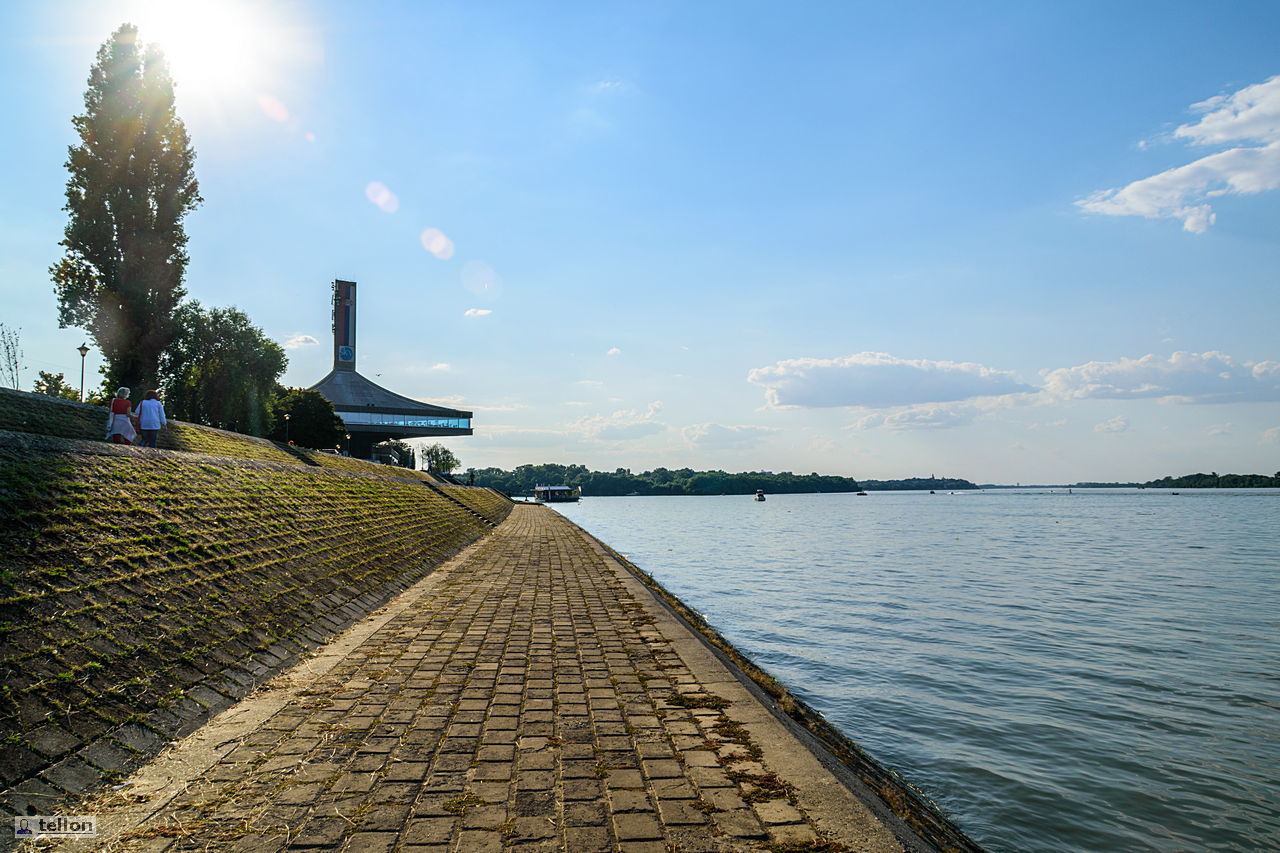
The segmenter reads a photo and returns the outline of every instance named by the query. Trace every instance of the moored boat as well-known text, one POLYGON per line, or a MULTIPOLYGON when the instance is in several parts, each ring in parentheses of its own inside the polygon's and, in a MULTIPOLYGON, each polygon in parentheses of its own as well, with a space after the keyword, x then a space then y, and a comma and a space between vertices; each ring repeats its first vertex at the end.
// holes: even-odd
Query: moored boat
POLYGON ((762 489, 758 489, 755 493, 754 498, 755 501, 765 501, 766 499, 764 491, 762 489))

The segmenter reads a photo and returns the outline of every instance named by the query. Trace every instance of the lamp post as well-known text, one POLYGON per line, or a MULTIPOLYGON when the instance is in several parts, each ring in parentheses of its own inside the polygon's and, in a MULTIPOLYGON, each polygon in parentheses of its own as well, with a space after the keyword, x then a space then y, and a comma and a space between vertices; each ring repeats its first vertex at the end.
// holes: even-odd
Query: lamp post
POLYGON ((290 413, 285 413, 284 416, 286 431, 286 444, 290 443, 289 442, 289 431, 290 413))
POLYGON ((346 445, 346 454, 349 458, 350 454, 350 443, 351 437, 349 433, 345 433, 346 445))
POLYGON ((80 402, 84 402, 85 398, 84 389, 85 365, 85 360, 90 348, 83 342, 77 349, 81 356, 82 362, 80 388, 80 402))

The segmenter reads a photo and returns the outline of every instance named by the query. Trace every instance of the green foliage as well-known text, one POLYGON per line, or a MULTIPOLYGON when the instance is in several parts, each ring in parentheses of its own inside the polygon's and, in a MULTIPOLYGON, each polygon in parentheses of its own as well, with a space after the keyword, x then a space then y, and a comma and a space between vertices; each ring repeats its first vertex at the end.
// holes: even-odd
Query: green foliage
MULTIPOLYGON (((192 662, 215 687, 279 641, 294 648, 313 648, 330 612, 366 612, 489 531, 488 524, 412 476, 350 476, 309 466, 191 458, 176 454, 94 454, 75 442, 10 434, 0 451, 0 527, 5 556, 0 573, 0 652, 8 676, 0 689, 0 743, 20 747, 24 733, 44 723, 48 713, 28 714, 25 709, 54 709, 96 721, 85 741, 117 735, 119 725, 153 723, 152 709, 173 704, 191 686, 192 662)), ((0 416, 10 401, 50 410, 105 415, 91 408, 28 393, 0 390, 0 416)), ((199 430, 234 444, 271 445, 263 440, 199 430)), ((489 491, 458 489, 495 498, 498 512, 512 508, 489 491)), ((365 463, 362 468, 374 474, 388 469, 365 463)))
POLYGON ((134 25, 122 25, 100 49, 89 76, 84 113, 72 119, 81 144, 69 148, 66 210, 69 216, 62 243, 65 255, 50 269, 59 303, 59 326, 81 326, 89 331, 106 359, 105 386, 156 387, 156 365, 175 332, 174 312, 184 294, 183 279, 188 258, 183 218, 202 201, 194 174, 194 152, 183 124, 175 112, 173 85, 162 52, 153 45, 141 49, 134 25))
POLYGON ((863 489, 868 491, 877 490, 975 490, 981 488, 976 484, 967 480, 956 478, 940 478, 932 476, 928 478, 908 478, 896 480, 867 480, 862 483, 863 489))
POLYGON ((718 470, 701 472, 686 468, 673 470, 664 467, 634 475, 627 469, 620 468, 611 473, 591 471, 581 465, 548 464, 523 465, 510 472, 496 468, 474 469, 467 471, 475 476, 475 485, 489 487, 508 494, 530 494, 535 485, 563 485, 581 488, 584 495, 695 495, 750 494, 761 488, 770 493, 857 492, 860 486, 856 479, 831 475, 753 472, 729 473, 718 470))
POLYGON ((416 470, 416 454, 414 448, 406 442, 395 440, 390 440, 374 445, 373 451, 375 460, 379 451, 392 451, 398 459, 398 466, 412 470, 416 470))
POLYGON ((425 468, 429 471, 434 471, 450 473, 459 467, 461 463, 454 453, 443 445, 437 443, 421 448, 421 455, 425 468))
POLYGON ((335 413, 331 402, 317 391, 299 388, 278 388, 273 404, 274 414, 274 425, 269 434, 270 439, 283 442, 289 440, 302 447, 321 449, 338 448, 344 446, 345 428, 342 420, 335 413), (289 415, 286 438, 285 414, 289 415))
POLYGON ((175 313, 177 334, 161 360, 167 412, 171 417, 200 424, 217 425, 235 422, 238 431, 259 436, 268 432, 272 425, 271 408, 275 398, 276 382, 288 363, 282 348, 251 323, 246 314, 234 308, 214 308, 207 311, 196 301, 181 305, 175 313))
POLYGON ((63 373, 54 374, 44 371, 39 371, 39 377, 35 383, 33 389, 35 393, 57 398, 75 401, 79 400, 79 391, 67 384, 63 373))
POLYGON ((1220 475, 1216 472, 1191 474, 1176 478, 1169 476, 1148 482, 1144 485, 1149 488, 1280 488, 1280 470, 1273 476, 1258 474, 1230 474, 1220 475))

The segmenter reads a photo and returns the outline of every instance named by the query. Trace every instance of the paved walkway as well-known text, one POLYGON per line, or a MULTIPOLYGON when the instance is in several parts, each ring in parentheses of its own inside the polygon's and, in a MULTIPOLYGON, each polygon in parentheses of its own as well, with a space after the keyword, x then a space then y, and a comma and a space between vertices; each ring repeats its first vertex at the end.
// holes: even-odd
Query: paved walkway
POLYGON ((121 791, 94 805, 105 831, 97 844, 113 850, 219 850, 450 851, 547 850, 655 853, 744 850, 897 851, 904 848, 641 584, 581 531, 547 508, 519 506, 495 532, 328 647, 323 654, 246 700, 139 772, 121 791))

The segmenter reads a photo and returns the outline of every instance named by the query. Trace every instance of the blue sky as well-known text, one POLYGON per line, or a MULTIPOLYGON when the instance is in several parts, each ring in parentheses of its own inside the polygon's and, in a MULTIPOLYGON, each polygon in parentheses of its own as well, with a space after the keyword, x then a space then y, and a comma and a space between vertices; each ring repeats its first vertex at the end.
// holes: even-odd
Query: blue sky
POLYGON ((898 3, 158 3, 53 1, 4 4, 3 112, 13 118, 0 150, 9 167, 0 201, 0 265, 6 296, 0 322, 21 327, 28 389, 40 369, 78 378, 79 329, 59 330, 47 269, 60 255, 65 155, 95 49, 125 20, 168 47, 206 203, 189 217, 189 293, 206 304, 238 306, 290 351, 289 385, 312 385, 330 366, 328 286, 335 277, 360 283, 359 369, 401 394, 474 410, 476 436, 447 440, 466 466, 575 461, 599 469, 669 467, 819 471, 874 479, 945 473, 987 483, 1144 479, 1193 471, 1274 472, 1280 465, 1280 4, 898 3))

